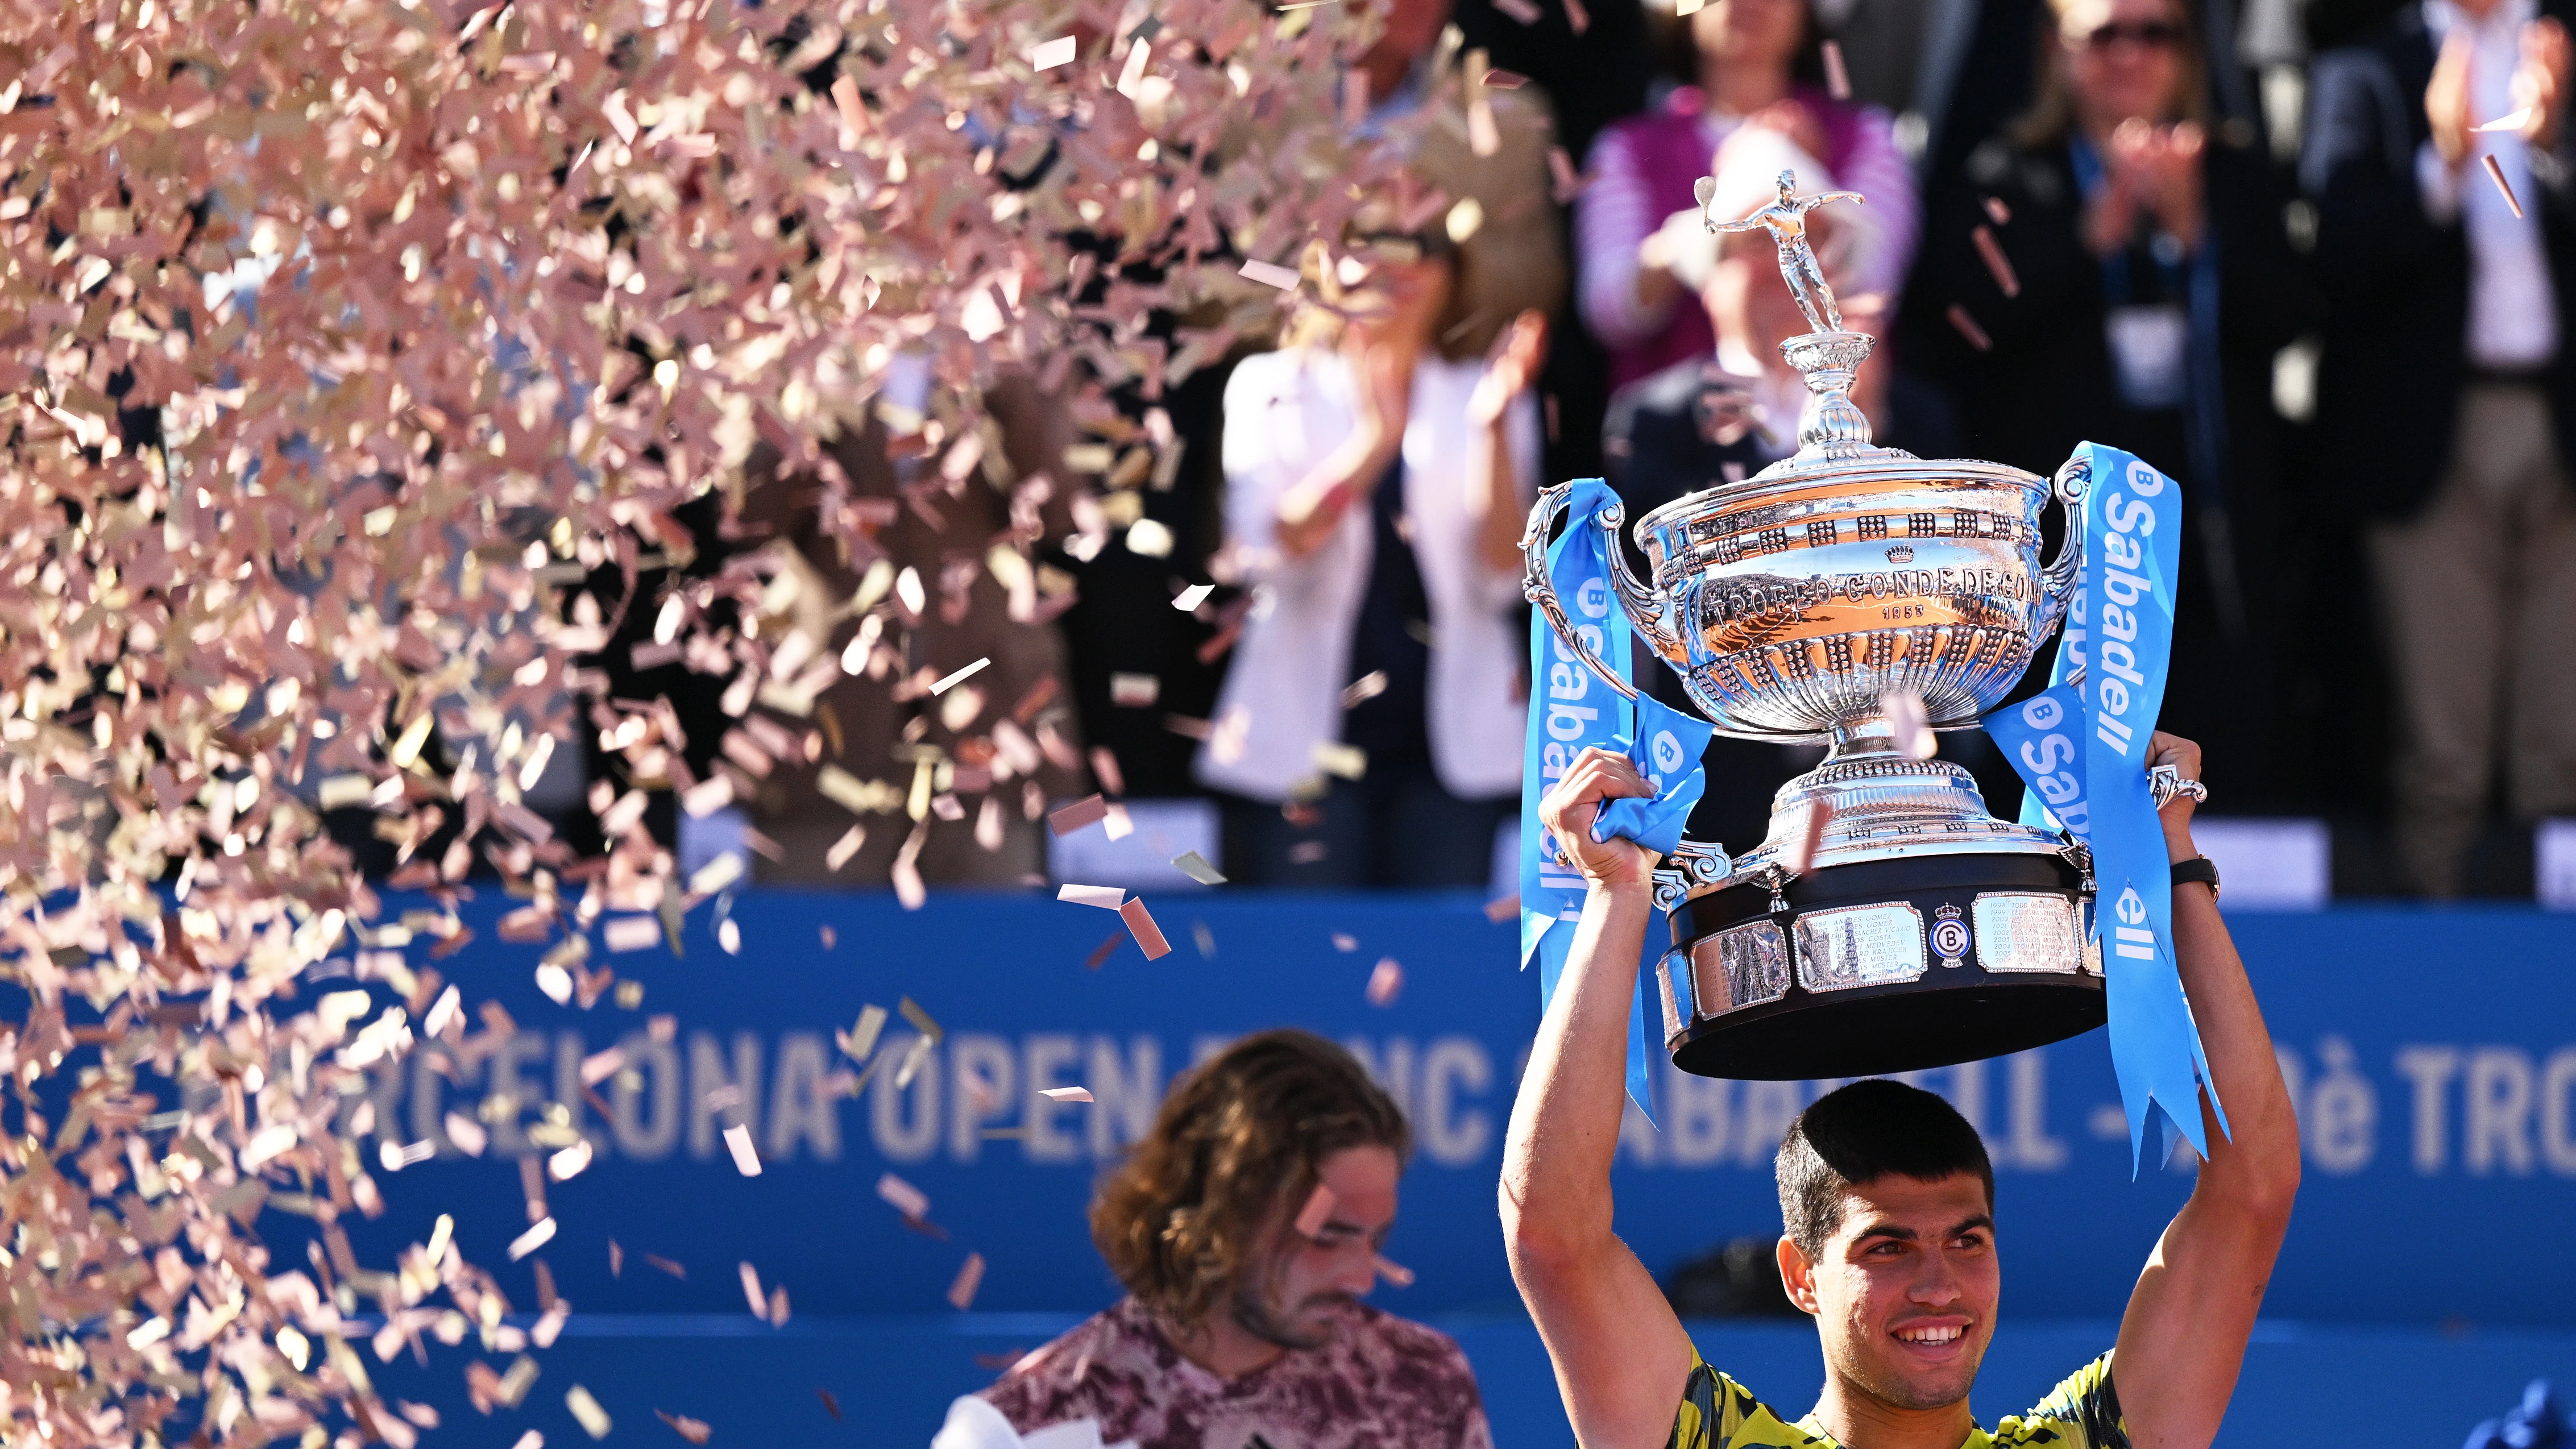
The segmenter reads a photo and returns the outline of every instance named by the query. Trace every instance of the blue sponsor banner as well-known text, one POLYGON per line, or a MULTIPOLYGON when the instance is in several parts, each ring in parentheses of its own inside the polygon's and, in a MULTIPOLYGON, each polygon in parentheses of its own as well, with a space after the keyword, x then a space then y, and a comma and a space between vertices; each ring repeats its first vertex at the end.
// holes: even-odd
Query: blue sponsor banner
MULTIPOLYGON (((706 909, 692 918, 678 959, 664 946, 591 958, 646 988, 638 1007, 558 1005, 536 989, 537 948, 499 944, 490 928, 506 900, 467 903, 477 942, 433 967, 509 1013, 505 1032, 474 1019, 469 1051, 420 1051, 345 1108, 373 1117, 361 1154, 388 1206, 379 1220, 343 1219, 364 1263, 381 1268, 451 1211, 462 1246, 521 1304, 533 1303, 536 1260, 582 1313, 745 1312, 738 1264, 748 1262, 802 1314, 936 1312, 968 1252, 987 1260, 978 1311, 1089 1310, 1114 1295, 1083 1216, 1094 1179, 1147 1127, 1172 1076, 1244 1031, 1299 1024, 1351 1045, 1411 1113, 1419 1143, 1387 1254, 1420 1276, 1378 1300, 1414 1316, 1515 1308, 1493 1206, 1503 1130, 1539 1008, 1512 964, 1516 930, 1465 898, 1165 894, 1149 903, 1177 949, 1154 963, 1124 945, 1097 971, 1082 964, 1116 922, 1106 912, 1022 896, 939 895, 909 914, 884 897, 755 892, 734 902, 741 954, 720 950, 706 909), (889 1064, 852 1097, 833 1031, 906 996, 945 1031, 901 1088, 889 1064), (528 1226, 519 1156, 550 1152, 568 1131, 592 1144, 588 1168, 544 1190, 560 1232, 524 1262, 504 1251, 528 1226), (913 1230, 876 1193, 887 1172, 929 1195, 929 1228, 913 1230), (453 1110, 490 1135, 480 1160, 458 1153, 443 1124, 453 1110), (1364 995, 1377 961, 1402 965, 1403 991, 1385 1008, 1364 995), (739 1121, 760 1153, 760 1175, 741 1175, 723 1137, 739 1121), (438 1155, 388 1173, 384 1145, 429 1145, 438 1155), (1058 1105, 1041 1091, 1085 1086, 1095 1103, 1058 1105)), ((2576 918, 2525 911, 2356 910, 2232 918, 2301 1110, 2307 1168, 2298 1212, 2265 1312, 2310 1319, 2560 1323, 2576 1283, 2576 1247, 2556 1231, 2576 1192, 2576 918), (2439 1250, 2372 1254, 2370 1272, 2351 1272, 2353 1243, 2437 1244, 2439 1250)), ((2113 1318, 2191 1179, 2172 1165, 2130 1182, 2128 1136, 2104 1041, 2099 1033, 2021 1056, 1916 1074, 1979 1124, 1993 1151, 2015 1313, 2113 1318)), ((1682 1076, 1656 1060, 1659 1131, 1632 1113, 1614 1180, 1621 1233, 1659 1273, 1731 1237, 1778 1232, 1769 1156, 1787 1119, 1829 1083, 1728 1083, 1682 1076)), ((295 1219, 273 1208, 261 1227, 288 1257, 295 1219)), ((883 1049, 904 1055, 914 1031, 896 1016, 883 1049)))

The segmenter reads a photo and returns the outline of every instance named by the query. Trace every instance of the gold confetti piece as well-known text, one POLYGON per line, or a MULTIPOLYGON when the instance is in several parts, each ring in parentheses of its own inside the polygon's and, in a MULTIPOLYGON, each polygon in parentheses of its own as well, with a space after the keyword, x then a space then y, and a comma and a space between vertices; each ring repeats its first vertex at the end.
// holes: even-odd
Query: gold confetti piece
POLYGON ((1837 102, 1848 102, 1851 98, 1851 84, 1841 49, 1837 41, 1827 38, 1821 44, 1821 57, 1826 75, 1828 94, 1837 102))
POLYGON ((548 1215, 511 1242, 508 1247, 508 1258, 514 1262, 520 1260, 553 1238, 557 1230, 556 1220, 548 1215))
POLYGON ((985 1271, 985 1261, 980 1253, 970 1252, 947 1291, 947 1300, 962 1313, 970 1306, 978 1290, 985 1271))
POLYGON ((991 662, 989 657, 983 657, 941 678, 932 684, 928 692, 935 697, 941 695, 951 688, 985 669, 991 662))
POLYGON ((885 1008, 872 1004, 865 1004, 852 1029, 845 1033, 836 1033, 836 1041, 841 1050, 855 1062, 864 1063, 874 1050, 889 1015, 885 1008))
POLYGON ((724 1129, 723 1137, 738 1172, 745 1177, 756 1177, 762 1173, 762 1165, 756 1151, 749 1128, 740 1123, 724 1129))
POLYGON ((1318 1182, 1294 1220, 1295 1229, 1301 1235, 1310 1239, 1317 1237, 1323 1232, 1338 1204, 1337 1196, 1326 1184, 1318 1182))
POLYGON ((1946 320, 1978 351, 1990 351, 1993 345, 1991 340, 1963 305, 1954 303, 1946 311, 1946 320))
POLYGON ((704 1422, 687 1416, 676 1415, 656 1409, 656 1416, 672 1428, 679 1436, 692 1445, 702 1445, 708 1442, 711 1436, 711 1426, 704 1422))
POLYGON ((767 1301, 756 1269, 749 1261, 742 1261, 738 1265, 741 1284, 752 1315, 764 1321, 768 1321, 767 1301))
POLYGON ((1120 910, 1126 902, 1125 890, 1118 887, 1065 884, 1060 886, 1057 898, 1061 901, 1112 910, 1120 910))
POLYGON ((1989 227, 1979 224, 1971 231, 1972 240, 1986 268, 2006 298, 2018 297, 2021 289, 2015 272, 1989 227))
POLYGON ((568 1409, 586 1432, 595 1440, 606 1438, 613 1426, 611 1418, 583 1385, 575 1384, 567 1392, 565 1401, 568 1409))
POLYGON ((1198 852, 1193 850, 1174 858, 1171 863, 1197 882, 1210 886, 1225 884, 1228 879, 1198 852))
POLYGON ((919 1032, 924 1040, 934 1043, 944 1040, 944 1029, 927 1012, 908 997, 899 998, 898 1013, 919 1032))
POLYGON ((876 1194, 908 1220, 927 1221, 930 1204, 926 1194, 891 1172, 882 1174, 876 1186, 876 1194))
POLYGON ((1366 987, 1366 998, 1371 1005, 1383 1008, 1392 1004, 1400 991, 1403 981, 1403 970, 1394 957, 1384 957, 1375 965, 1366 987))
POLYGON ((1158 959, 1170 952, 1171 948, 1141 898, 1127 900, 1119 909, 1119 913, 1148 960, 1158 959))
POLYGON ((2490 151, 2481 157, 2485 169, 2516 219, 2523 219, 2524 212, 2507 179, 2495 154, 2490 151))
POLYGON ((1416 1274, 1382 1255, 1375 1255, 1374 1262, 1377 1272, 1398 1288, 1410 1287, 1416 1280, 1416 1274))
POLYGON ((1093 1096, 1086 1088, 1078 1087, 1041 1088, 1039 1095, 1060 1103, 1090 1103, 1095 1100, 1093 1096))
POLYGON ((1159 679, 1156 675, 1113 672, 1110 678, 1111 700, 1114 706, 1134 708, 1152 707, 1159 698, 1159 679))
POLYGON ((1299 287, 1302 279, 1296 269, 1256 259, 1248 259, 1242 263, 1238 273, 1247 279, 1283 290, 1293 291, 1299 287))
POLYGON ((2525 107, 2492 121, 2470 128, 2472 134, 2505 133, 2520 132, 2529 124, 2533 114, 2531 108, 2525 107))
POLYGON ((1366 752, 1357 746, 1328 741, 1318 740, 1311 747, 1311 761, 1325 773, 1357 782, 1366 775, 1368 764, 1366 752))
POLYGON ((1188 587, 1174 597, 1173 608, 1183 612, 1192 612, 1199 608, 1213 592, 1214 585, 1199 584, 1188 587))
POLYGON ((1027 57, 1034 70, 1044 71, 1070 63, 1077 58, 1077 37, 1063 36, 1040 43, 1027 51, 1027 57))
POLYGON ((1048 820, 1052 833, 1059 837, 1073 833, 1105 818, 1109 807, 1103 796, 1095 794, 1049 811, 1048 820))

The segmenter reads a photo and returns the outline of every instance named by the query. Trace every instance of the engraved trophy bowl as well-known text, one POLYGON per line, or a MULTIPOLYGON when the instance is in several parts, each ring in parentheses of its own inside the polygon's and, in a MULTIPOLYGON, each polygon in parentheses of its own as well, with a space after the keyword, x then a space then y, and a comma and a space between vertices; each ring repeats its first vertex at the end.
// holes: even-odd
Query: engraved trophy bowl
MULTIPOLYGON (((1849 1077, 1928 1068, 2035 1047, 2089 1030, 2105 1020, 2098 951, 2085 946, 2093 886, 2087 854, 2065 836, 1993 818, 1967 770, 1901 753, 1886 701, 1901 692, 1919 697, 1932 729, 1968 728, 2009 694, 2068 607, 2082 560, 2080 463, 2049 479, 1990 462, 1922 459, 1878 444, 1847 390, 1875 339, 1846 330, 1802 240, 1779 227, 1783 270, 1808 315, 1833 325, 1780 344, 1808 387, 1797 452, 1742 482, 1711 487, 1655 509, 1635 525, 1651 578, 1636 579, 1614 537, 1607 548, 1611 590, 1646 646, 1677 673, 1696 707, 1726 736, 1831 745, 1826 760, 1777 791, 1767 838, 1740 856, 1687 838, 1656 874, 1674 945, 1657 969, 1667 1044, 1677 1067, 1702 1075, 1757 1079, 1849 1077), (2065 508, 2068 534, 2055 559, 2042 562, 2042 513, 2053 498, 2065 508)), ((1527 596, 1604 682, 1634 697, 1573 630, 1548 578, 1545 543, 1572 484, 1542 493, 1524 539, 1527 596)), ((1826 198, 1796 199, 1784 174, 1777 213, 1826 198)), ((1596 521, 1615 534, 1624 520, 1614 507, 1596 521)))

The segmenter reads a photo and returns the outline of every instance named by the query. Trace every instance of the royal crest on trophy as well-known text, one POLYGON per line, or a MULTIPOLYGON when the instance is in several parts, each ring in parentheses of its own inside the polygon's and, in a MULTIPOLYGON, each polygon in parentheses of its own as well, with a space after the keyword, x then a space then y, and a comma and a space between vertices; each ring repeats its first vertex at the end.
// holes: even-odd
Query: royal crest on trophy
MULTIPOLYGON (((2087 848, 2062 832, 1995 819, 1965 768, 1900 747, 1913 731, 1890 713, 1917 707, 1929 730, 1970 728, 2009 694, 2069 608, 2083 558, 2084 465, 2073 462, 2053 480, 1991 462, 1924 459, 1879 445, 1848 392, 1875 339, 1842 328, 1839 310, 1805 237, 1805 212, 1849 193, 1799 199, 1784 172, 1777 202, 1712 230, 1767 229, 1778 243, 1782 272, 1813 330, 1780 346, 1807 386, 1796 453, 1741 482, 1711 487, 1656 509, 1634 525, 1651 577, 1638 580, 1613 536, 1607 549, 1608 594, 1718 732, 1737 738, 1830 745, 1824 762, 1778 789, 1766 839, 1732 857, 1718 843, 1683 840, 1656 873, 1673 945, 1656 972, 1666 1044, 1677 1067, 1703 1075, 1757 1079, 1848 1077, 1933 1067, 2045 1045, 2103 1024, 2107 1012, 2098 945, 2087 945, 2095 884, 2087 848), (2066 538, 2053 561, 2042 562, 2042 514, 2053 500, 2066 510, 2066 538)), ((1556 484, 1537 501, 1526 540, 1527 592, 1568 650, 1625 698, 1637 691, 1584 640, 1550 578, 1547 535, 1577 484, 1556 484)), ((1617 529, 1625 520, 1609 506, 1567 526, 1617 529)))

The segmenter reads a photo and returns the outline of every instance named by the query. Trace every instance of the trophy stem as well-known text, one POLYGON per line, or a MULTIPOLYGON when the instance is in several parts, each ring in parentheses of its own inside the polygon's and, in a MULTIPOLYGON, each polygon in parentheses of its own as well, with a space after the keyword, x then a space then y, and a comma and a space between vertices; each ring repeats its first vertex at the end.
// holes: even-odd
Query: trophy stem
POLYGON ((1889 759, 1902 758, 1896 746, 1894 726, 1884 713, 1874 712, 1835 722, 1830 726, 1831 743, 1824 764, 1835 764, 1870 758, 1889 759))

